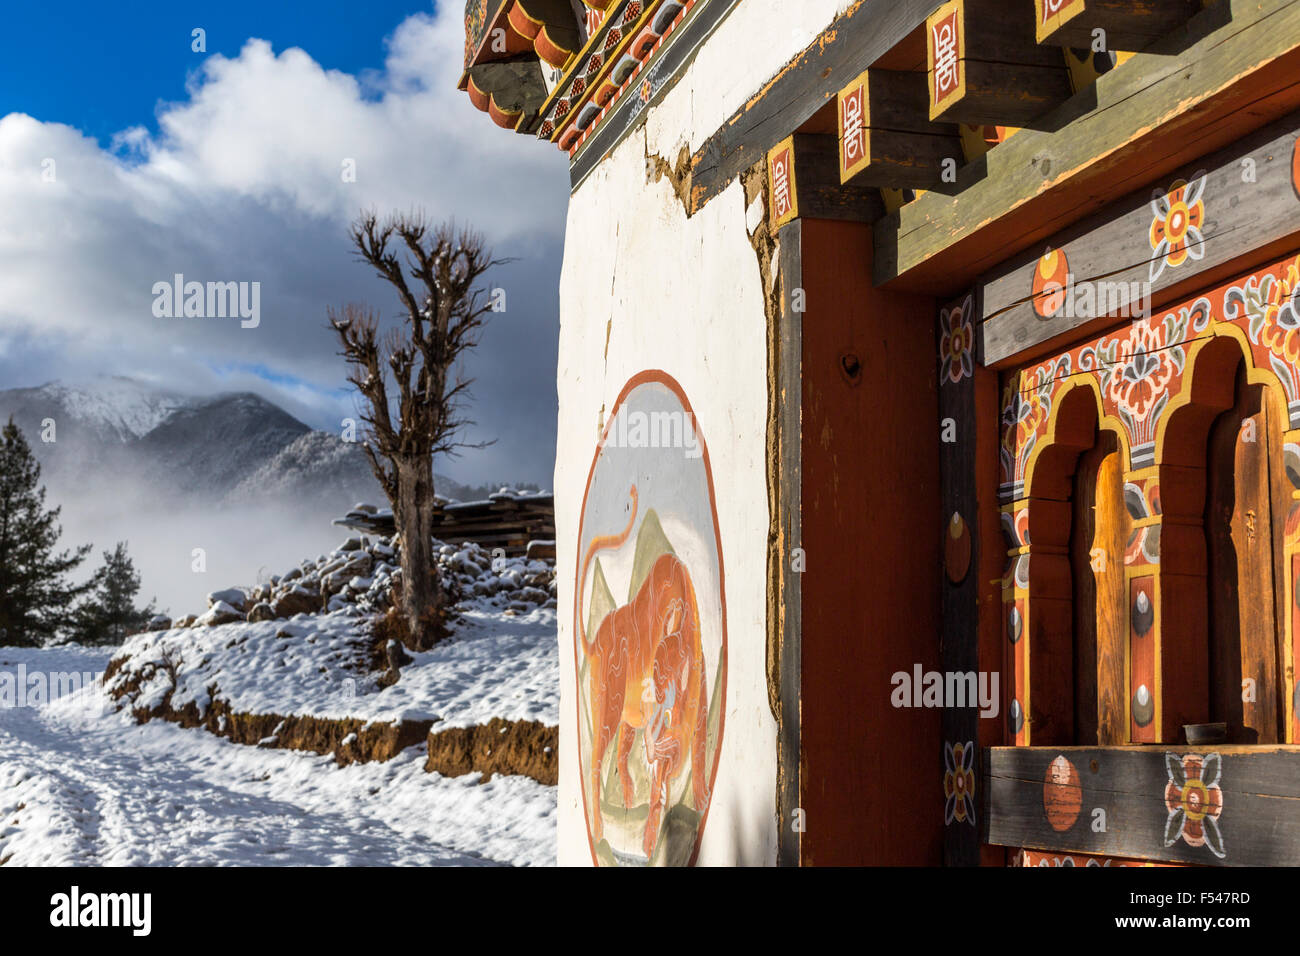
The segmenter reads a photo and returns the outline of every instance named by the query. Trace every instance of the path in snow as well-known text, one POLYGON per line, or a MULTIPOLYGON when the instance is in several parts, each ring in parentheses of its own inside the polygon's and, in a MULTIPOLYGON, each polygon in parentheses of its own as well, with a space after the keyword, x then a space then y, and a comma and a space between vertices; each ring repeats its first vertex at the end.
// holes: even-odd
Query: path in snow
MULTIPOLYGON (((556 790, 516 776, 479 784, 477 775, 451 779, 423 772, 424 748, 411 748, 389 762, 336 767, 331 757, 241 746, 204 732, 155 721, 141 726, 123 713, 100 713, 80 700, 65 698, 42 707, 0 708, 0 860, 12 865, 431 865, 554 864, 556 790)), ((20 662, 29 671, 102 671, 108 653, 85 649, 28 650, 0 647, 0 671, 14 672, 20 662)))

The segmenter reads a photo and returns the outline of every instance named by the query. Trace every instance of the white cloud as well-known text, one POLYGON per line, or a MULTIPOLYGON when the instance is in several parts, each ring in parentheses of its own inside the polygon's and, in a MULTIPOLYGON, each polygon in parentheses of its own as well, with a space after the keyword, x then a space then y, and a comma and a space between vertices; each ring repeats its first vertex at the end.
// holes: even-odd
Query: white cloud
MULTIPOLYGON (((463 22, 453 7, 443 5, 437 14, 410 16, 391 35, 384 69, 359 77, 324 69, 301 49, 275 52, 265 40, 249 39, 237 57, 210 56, 191 80, 187 99, 160 108, 157 136, 137 127, 120 132, 109 150, 71 127, 14 113, 0 119, 0 343, 0 387, 99 372, 154 376, 193 388, 230 387, 213 367, 262 366, 301 380, 302 387, 260 389, 272 399, 333 416, 332 391, 344 375, 324 323, 326 306, 365 300, 390 317, 396 308, 390 290, 353 259, 346 238, 347 222, 364 206, 383 211, 421 207, 436 219, 452 216, 483 231, 499 253, 528 259, 501 273, 511 286, 509 328, 483 343, 546 364, 554 354, 559 252, 567 192, 566 158, 551 146, 498 129, 455 88, 462 62, 463 22), (189 279, 260 281, 262 320, 258 329, 240 329, 238 319, 157 319, 152 313, 152 285, 177 273, 189 279), (357 182, 348 183, 340 176, 344 159, 356 160, 357 182)), ((510 431, 515 412, 491 403, 511 381, 498 356, 482 362, 483 400, 473 414, 485 434, 510 431)), ((542 401, 535 427, 553 429, 553 416, 542 401)), ((533 381, 553 382, 553 364, 533 381)))

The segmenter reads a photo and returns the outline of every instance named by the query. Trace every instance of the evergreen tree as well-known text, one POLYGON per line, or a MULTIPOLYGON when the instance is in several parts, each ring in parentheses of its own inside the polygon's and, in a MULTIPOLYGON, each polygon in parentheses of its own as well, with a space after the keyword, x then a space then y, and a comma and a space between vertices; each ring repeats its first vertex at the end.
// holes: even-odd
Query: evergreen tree
POLYGON ((78 608, 73 629, 73 638, 81 644, 121 645, 126 637, 143 629, 155 613, 155 604, 152 600, 145 608, 137 608, 134 602, 140 588, 140 577, 127 553, 126 542, 118 542, 113 552, 103 551, 104 565, 97 570, 91 581, 92 592, 78 608))
POLYGON ((86 545, 70 551, 54 551, 62 531, 58 521, 61 508, 45 509, 45 489, 40 483, 40 469, 23 434, 11 418, 0 434, 0 645, 40 646, 55 635, 61 621, 65 621, 74 602, 90 585, 72 586, 66 575, 80 565, 92 546, 86 545))

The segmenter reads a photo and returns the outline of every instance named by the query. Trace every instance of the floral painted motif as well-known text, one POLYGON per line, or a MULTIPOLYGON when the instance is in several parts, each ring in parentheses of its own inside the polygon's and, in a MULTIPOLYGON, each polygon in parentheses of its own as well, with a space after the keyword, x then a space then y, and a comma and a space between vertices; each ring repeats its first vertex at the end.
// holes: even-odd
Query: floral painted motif
POLYGON ((969 294, 960 305, 940 310, 940 348, 941 384, 956 383, 973 374, 973 352, 974 338, 972 322, 973 300, 969 294))
POLYGON ((975 749, 973 742, 969 741, 965 743, 945 744, 945 767, 944 781, 945 805, 945 824, 968 822, 975 826, 975 810, 974 799, 975 779, 973 768, 975 749))
MULTIPOLYGON (((1267 371, 1287 398, 1290 428, 1300 428, 1300 258, 1294 255, 1163 313, 1138 321, 1009 375, 1002 395, 999 498, 1005 503, 1022 496, 1032 463, 1046 439, 1051 419, 1063 388, 1088 382, 1097 386, 1103 418, 1113 418, 1124 433, 1128 470, 1141 470, 1157 463, 1156 439, 1164 416, 1177 397, 1186 391, 1191 357, 1201 340, 1230 331, 1248 342, 1252 367, 1267 371)), ((1144 552, 1154 561, 1155 541, 1144 541, 1144 552)))
POLYGON ((1137 524, 1151 517, 1157 517, 1162 514, 1159 479, 1154 476, 1124 483, 1123 496, 1126 510, 1136 526, 1132 529, 1126 546, 1123 559, 1126 566, 1144 566, 1160 563, 1160 541, 1161 525, 1157 523, 1137 524))
POLYGON ((1165 826, 1164 845, 1171 846, 1180 839, 1192 847, 1207 846, 1216 857, 1222 858, 1227 854, 1219 821, 1223 808, 1223 794, 1219 784, 1222 761, 1219 754, 1206 755, 1166 753, 1165 758, 1168 777, 1164 798, 1169 815, 1165 826))
POLYGON ((1000 456, 1004 489, 1017 490, 1024 478, 1024 466, 1047 423, 1051 412, 1054 392, 1060 381, 1071 373, 1071 358, 1068 353, 1022 375, 1018 389, 1012 381, 1005 392, 1001 423, 1003 434, 1000 456))
POLYGON ((1243 284, 1230 288, 1224 298, 1224 319, 1231 321, 1243 316, 1247 321, 1247 331, 1259 357, 1265 359, 1273 372, 1279 377, 1290 403, 1295 403, 1300 397, 1300 282, 1300 256, 1279 276, 1268 273, 1249 277, 1243 284))
POLYGON ((1154 254, 1150 269, 1150 280, 1154 282, 1161 274, 1166 266, 1177 268, 1189 259, 1201 259, 1204 254, 1203 235, 1201 231, 1205 220, 1204 194, 1207 174, 1201 170, 1190 183, 1180 179, 1174 182, 1167 192, 1153 191, 1151 203, 1153 218, 1149 233, 1149 241, 1154 254))
POLYGON ((1125 337, 1103 341, 1097 351, 1107 361, 1102 376, 1106 396, 1127 421, 1140 422, 1158 415, 1167 400, 1168 387, 1181 370, 1182 350, 1165 350, 1165 327, 1145 320, 1133 324, 1125 337))

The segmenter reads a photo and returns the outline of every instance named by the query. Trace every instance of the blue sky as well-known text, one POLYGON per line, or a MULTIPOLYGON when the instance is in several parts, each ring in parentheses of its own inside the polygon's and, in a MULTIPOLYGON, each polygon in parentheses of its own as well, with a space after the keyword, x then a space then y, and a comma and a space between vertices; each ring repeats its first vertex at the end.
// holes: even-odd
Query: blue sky
POLYGON ((348 224, 360 208, 425 210, 433 220, 452 218, 482 230, 496 253, 513 261, 488 276, 488 284, 506 288, 510 309, 491 323, 463 372, 476 379, 470 441, 496 440, 493 446, 445 463, 445 473, 468 484, 506 479, 550 484, 555 442, 558 282, 568 190, 566 157, 551 145, 500 130, 456 88, 463 60, 463 6, 389 0, 288 0, 106 4, 12 4, 0 35, 0 250, 0 388, 39 385, 56 379, 79 385, 99 374, 127 375, 190 391, 255 390, 315 427, 330 429, 355 410, 325 317, 326 309, 351 301, 373 306, 389 322, 397 316, 392 290, 355 262, 346 238, 348 224), (220 321, 165 319, 151 314, 151 287, 177 273, 201 281, 255 280, 261 284, 262 321, 254 331, 220 321), (355 162, 356 182, 340 182, 340 162, 355 162), (191 50, 195 27, 205 29, 205 52, 191 50), (42 172, 48 163, 58 174, 47 183, 42 172))
POLYGON ((24 112, 42 120, 70 124, 108 147, 117 131, 142 124, 156 134, 155 109, 160 102, 184 100, 187 77, 212 52, 235 57, 251 35, 269 40, 277 51, 295 46, 305 49, 320 66, 355 74, 383 67, 385 37, 410 14, 432 12, 435 4, 397 0, 318 0, 309 4, 279 0, 222 0, 218 2, 128 2, 120 3, 6 4, 4 29, 0 31, 0 107, 5 112, 24 112), (194 28, 204 28, 207 54, 192 51, 194 28))

